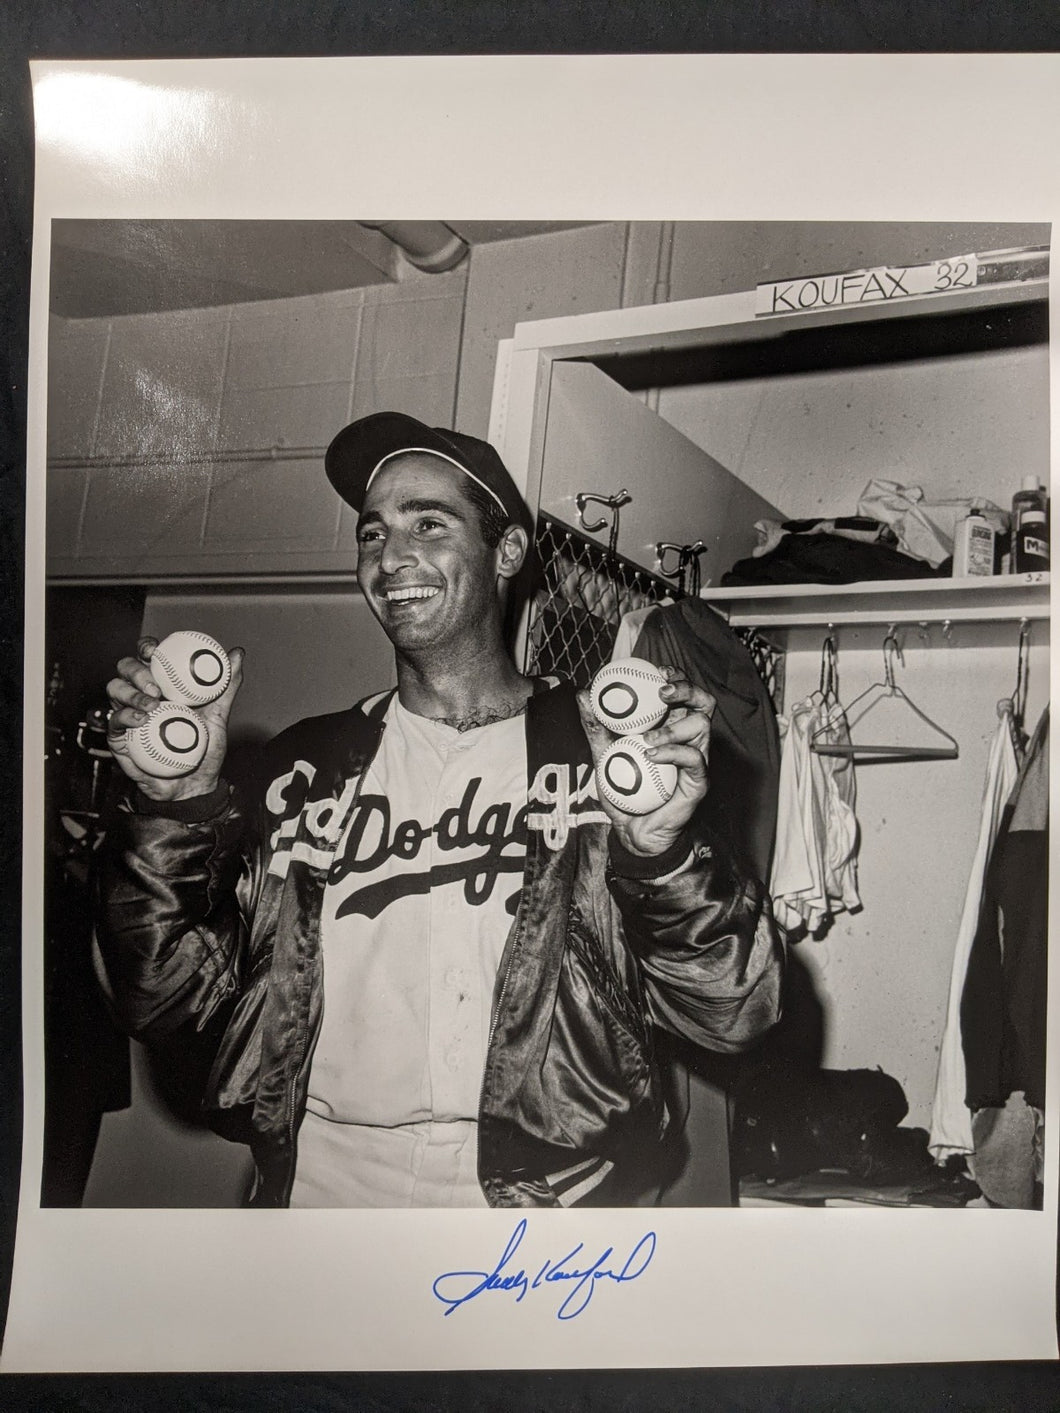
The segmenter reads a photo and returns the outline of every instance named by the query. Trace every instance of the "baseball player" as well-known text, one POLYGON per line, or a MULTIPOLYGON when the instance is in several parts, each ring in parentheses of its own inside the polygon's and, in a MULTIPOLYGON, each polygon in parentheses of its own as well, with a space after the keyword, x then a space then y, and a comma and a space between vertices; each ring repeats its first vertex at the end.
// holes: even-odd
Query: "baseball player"
POLYGON ((113 1009, 133 1036, 205 1074, 203 1112, 216 1131, 250 1145, 255 1162, 252 1206, 547 1206, 638 1202, 657 1183, 668 1119, 655 1054, 656 1027, 722 1053, 744 1050, 776 1022, 783 956, 764 890, 701 825, 696 809, 707 793, 711 697, 672 670, 661 693, 670 711, 644 738, 649 758, 675 768, 674 794, 640 815, 624 811, 598 792, 593 767, 614 740, 568 682, 521 675, 505 647, 505 615, 533 577, 533 518, 496 453, 486 442, 384 412, 350 424, 330 444, 325 467, 333 488, 358 514, 358 584, 393 648, 397 686, 340 712, 294 724, 264 749, 259 789, 237 793, 223 777, 228 721, 246 666, 235 648, 230 686, 199 712, 210 738, 200 766, 177 779, 148 776, 129 758, 125 736, 158 702, 147 639, 110 682, 110 746, 131 787, 107 841, 97 947, 113 1009))

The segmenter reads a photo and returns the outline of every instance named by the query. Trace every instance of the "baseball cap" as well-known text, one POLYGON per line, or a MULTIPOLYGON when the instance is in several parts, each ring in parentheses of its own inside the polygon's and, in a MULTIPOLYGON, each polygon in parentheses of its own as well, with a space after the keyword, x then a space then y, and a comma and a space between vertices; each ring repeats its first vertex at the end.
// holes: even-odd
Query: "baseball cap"
POLYGON ((330 443, 325 456, 325 471, 334 489, 352 508, 361 511, 369 484, 390 458, 405 452, 423 451, 445 459, 479 485, 497 504, 511 523, 524 527, 533 545, 535 520, 496 450, 484 440, 441 428, 433 428, 408 415, 396 412, 381 412, 364 417, 346 426, 330 443))

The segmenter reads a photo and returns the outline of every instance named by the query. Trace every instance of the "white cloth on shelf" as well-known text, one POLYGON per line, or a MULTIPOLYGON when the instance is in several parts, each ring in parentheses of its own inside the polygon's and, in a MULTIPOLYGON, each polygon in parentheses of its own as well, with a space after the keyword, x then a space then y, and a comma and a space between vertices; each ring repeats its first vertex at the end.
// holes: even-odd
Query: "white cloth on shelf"
POLYGON ((1008 714, 1002 714, 991 742, 982 799, 980 827, 955 945, 945 1026, 940 1051, 928 1147, 938 1163, 953 1155, 967 1155, 974 1151, 970 1111, 966 1105, 966 1071, 961 1031, 960 1010, 970 953, 978 924, 985 874, 1004 808, 1019 771, 1008 714))
POLYGON ((841 706, 817 692, 794 706, 787 717, 780 717, 781 747, 776 844, 770 886, 777 920, 790 931, 804 926, 812 934, 835 913, 860 907, 856 865, 858 827, 855 812, 856 790, 852 758, 820 755, 810 745, 816 732, 832 744, 850 742, 846 719, 841 706))
POLYGON ((873 518, 891 526, 897 536, 899 546, 904 552, 937 568, 953 552, 956 524, 974 510, 994 512, 990 517, 996 524, 995 516, 1003 514, 994 503, 981 497, 928 501, 919 486, 904 486, 892 480, 874 478, 868 483, 857 503, 857 515, 873 518))

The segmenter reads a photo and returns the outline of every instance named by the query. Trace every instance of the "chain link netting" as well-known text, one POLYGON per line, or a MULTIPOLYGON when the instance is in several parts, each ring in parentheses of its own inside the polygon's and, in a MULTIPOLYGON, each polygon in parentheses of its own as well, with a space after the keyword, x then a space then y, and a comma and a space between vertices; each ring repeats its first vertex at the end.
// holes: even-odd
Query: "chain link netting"
MULTIPOLYGON (((545 581, 532 602, 529 621, 527 671, 540 674, 560 673, 570 677, 580 689, 589 685, 596 672, 611 659, 619 626, 627 613, 684 596, 677 585, 653 574, 597 544, 563 523, 542 515, 538 519, 537 547, 545 581)), ((784 655, 752 628, 733 629, 748 649, 777 710, 781 708, 784 655)))
POLYGON ((535 597, 530 616, 528 671, 543 674, 557 672, 571 677, 579 688, 587 687, 595 674, 611 658, 619 623, 626 614, 676 596, 674 586, 605 549, 560 522, 539 515, 537 547, 545 582, 535 597))

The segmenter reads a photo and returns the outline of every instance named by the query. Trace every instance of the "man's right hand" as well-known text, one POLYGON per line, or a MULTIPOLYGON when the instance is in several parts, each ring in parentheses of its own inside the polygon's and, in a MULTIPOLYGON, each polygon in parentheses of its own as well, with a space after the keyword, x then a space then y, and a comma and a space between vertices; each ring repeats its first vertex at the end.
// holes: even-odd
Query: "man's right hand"
POLYGON ((217 787, 226 755, 228 718, 242 680, 243 650, 236 647, 229 652, 233 673, 228 688, 216 701, 195 709, 206 725, 209 735, 209 744, 202 762, 193 772, 175 779, 160 779, 142 772, 129 757, 125 732, 141 724, 148 713, 165 700, 147 665, 159 640, 148 637, 140 640, 137 646, 138 656, 122 658, 117 665, 117 676, 108 682, 107 691, 110 707, 107 730, 108 745, 120 768, 152 800, 167 802, 210 794, 217 787))

